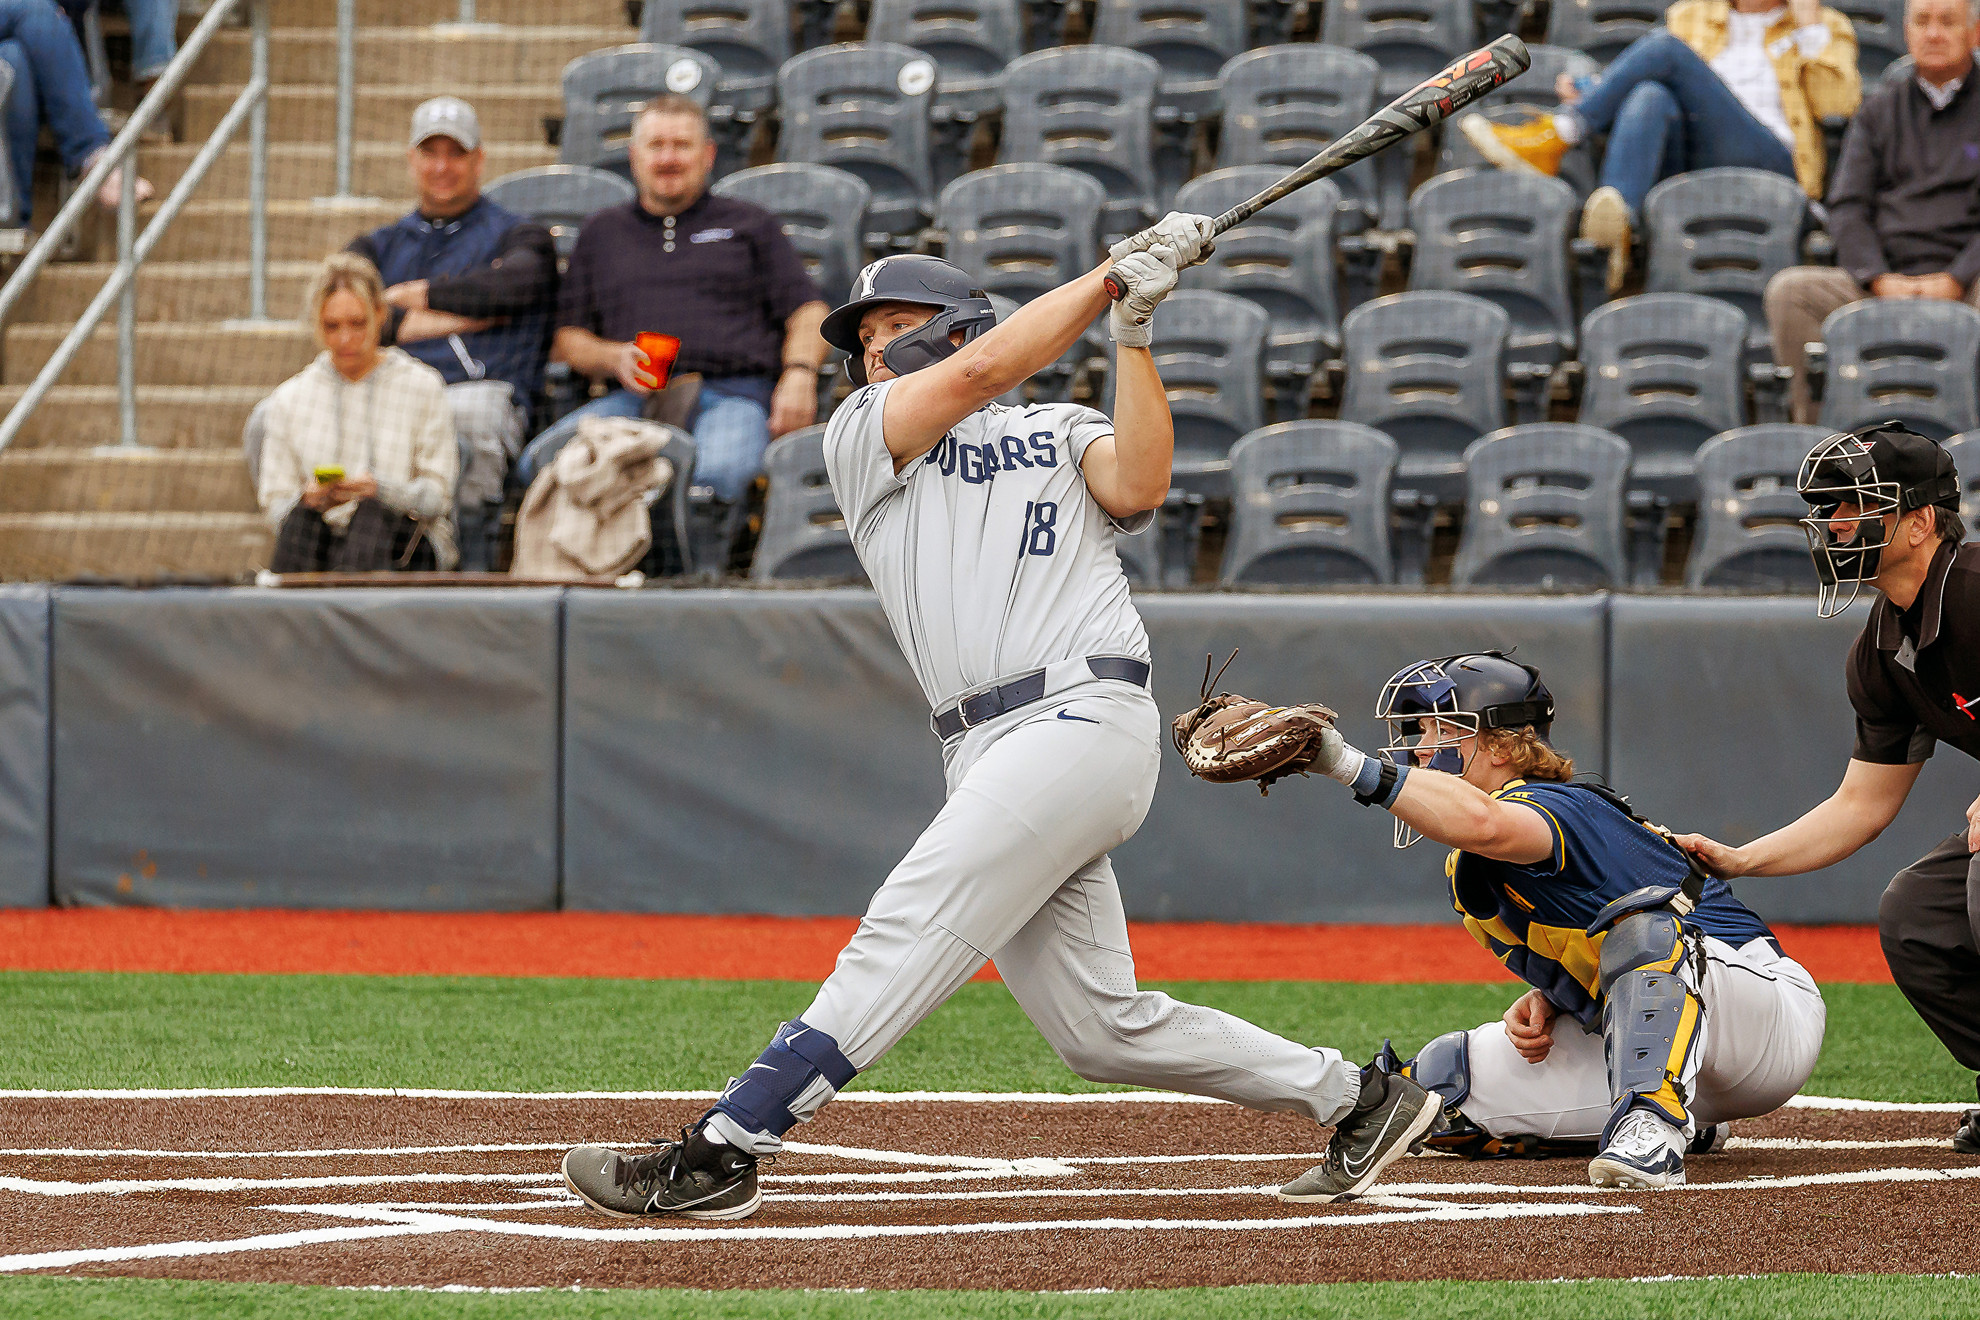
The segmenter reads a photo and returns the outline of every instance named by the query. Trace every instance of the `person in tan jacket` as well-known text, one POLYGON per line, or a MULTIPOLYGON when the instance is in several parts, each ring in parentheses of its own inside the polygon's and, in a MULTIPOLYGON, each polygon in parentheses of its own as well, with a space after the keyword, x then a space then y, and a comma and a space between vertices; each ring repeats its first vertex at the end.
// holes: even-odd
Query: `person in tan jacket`
POLYGON ((1794 178, 1812 199, 1822 196, 1825 155, 1819 119, 1854 113, 1861 98, 1856 39, 1848 17, 1814 0, 1680 0, 1666 11, 1665 24, 1629 45, 1599 77, 1559 80, 1560 109, 1516 124, 1494 124, 1475 114, 1460 121, 1460 131, 1497 166, 1556 174, 1563 155, 1590 134, 1607 134, 1600 183, 1583 208, 1582 235, 1609 251, 1609 285, 1614 292, 1627 275, 1631 238, 1647 194, 1657 181, 1686 171, 1723 166, 1758 168, 1794 178))

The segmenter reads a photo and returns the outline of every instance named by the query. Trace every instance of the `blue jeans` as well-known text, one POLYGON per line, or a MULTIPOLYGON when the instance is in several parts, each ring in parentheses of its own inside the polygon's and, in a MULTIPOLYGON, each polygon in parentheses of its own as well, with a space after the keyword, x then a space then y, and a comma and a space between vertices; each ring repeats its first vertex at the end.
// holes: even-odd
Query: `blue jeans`
POLYGON ((51 0, 0 0, 0 59, 11 65, 16 79, 5 108, 5 137, 18 200, 17 225, 28 221, 36 144, 42 122, 48 123, 64 167, 72 173, 80 171, 90 156, 112 138, 93 102, 86 63, 72 26, 51 0))
POLYGON ((157 78, 177 53, 176 30, 179 0, 123 0, 122 7, 127 15, 130 26, 133 81, 144 82, 157 78))
MULTIPOLYGON (((741 499, 762 467, 763 454, 769 442, 768 409, 754 397, 716 381, 704 380, 690 430, 697 450, 694 483, 711 487, 718 499, 731 503, 741 499)), ((575 409, 572 416, 640 417, 644 399, 625 389, 616 389, 575 409)))
POLYGON ((1586 80, 1581 101, 1571 108, 1589 130, 1608 134, 1600 183, 1618 189, 1634 214, 1639 214, 1645 197, 1658 180, 1691 170, 1731 166, 1758 168, 1796 178, 1792 150, 1749 112, 1723 80, 1690 48, 1666 30, 1658 29, 1633 42, 1597 79, 1586 80))

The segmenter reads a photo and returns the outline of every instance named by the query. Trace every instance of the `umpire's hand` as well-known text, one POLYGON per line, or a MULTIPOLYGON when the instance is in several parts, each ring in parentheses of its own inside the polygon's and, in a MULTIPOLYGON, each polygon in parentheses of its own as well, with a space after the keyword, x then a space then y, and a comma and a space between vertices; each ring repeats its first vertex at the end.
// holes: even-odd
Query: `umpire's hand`
POLYGON ((1159 245, 1173 252, 1175 269, 1181 270, 1200 263, 1214 251, 1214 223, 1211 217, 1197 214, 1171 212, 1156 224, 1116 243, 1109 249, 1109 255, 1117 262, 1136 252, 1147 251, 1159 245))

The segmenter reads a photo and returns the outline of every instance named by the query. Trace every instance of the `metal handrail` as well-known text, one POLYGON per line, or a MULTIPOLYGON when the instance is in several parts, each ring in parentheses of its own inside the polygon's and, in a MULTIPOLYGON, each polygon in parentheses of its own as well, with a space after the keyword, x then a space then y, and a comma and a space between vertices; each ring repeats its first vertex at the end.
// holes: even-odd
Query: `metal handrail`
POLYGON ((90 205, 109 172, 123 165, 118 226, 118 266, 0 425, 0 450, 6 450, 113 304, 121 299, 119 318, 119 397, 123 444, 135 446, 135 275, 245 119, 251 121, 250 228, 250 314, 256 319, 266 318, 266 98, 268 86, 269 0, 219 0, 207 12, 122 129, 99 154, 56 217, 0 291, 0 325, 7 318, 90 205), (164 108, 219 29, 245 4, 251 18, 252 76, 140 235, 136 230, 136 147, 143 133, 164 108))

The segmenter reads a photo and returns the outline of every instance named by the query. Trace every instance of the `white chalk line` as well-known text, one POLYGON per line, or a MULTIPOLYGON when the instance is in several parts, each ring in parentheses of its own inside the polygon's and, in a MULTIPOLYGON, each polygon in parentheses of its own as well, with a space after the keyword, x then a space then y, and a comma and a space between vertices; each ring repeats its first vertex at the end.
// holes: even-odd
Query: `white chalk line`
POLYGON ((0 1273, 63 1268, 86 1264, 201 1256, 284 1249, 354 1241, 449 1232, 457 1230, 423 1221, 417 1222, 396 1221, 388 1224, 315 1229, 224 1240, 203 1240, 19 1254, 0 1256, 0 1273))
POLYGON ((1831 1173, 1759 1177, 1719 1182, 1690 1182, 1653 1193, 1617 1188, 1596 1188, 1584 1183, 1568 1184, 1413 1183, 1399 1182, 1384 1184, 1385 1190, 1400 1194, 1448 1196, 1487 1195, 1659 1195, 1704 1191, 1770 1191, 1805 1187, 1873 1183, 1901 1183, 1980 1180, 1980 1166, 1951 1169, 1933 1169, 1900 1167, 1831 1173))
MULTIPOLYGON (((512 1153, 568 1150, 573 1143, 521 1143, 273 1150, 267 1151, 220 1151, 107 1148, 0 1148, 0 1156, 15 1157, 202 1159, 214 1160, 293 1159, 324 1157, 391 1157, 395 1156, 467 1153, 512 1153)), ((632 1145, 643 1144, 640 1139, 635 1138, 613 1144, 632 1145)))
POLYGON ((1869 1150, 1907 1148, 1949 1148, 1948 1139, 1943 1137, 1882 1140, 1839 1140, 1800 1138, 1755 1138, 1729 1137, 1724 1145, 1727 1150, 1869 1150))
POLYGON ((417 1184, 478 1183, 507 1184, 561 1182, 562 1173, 413 1173, 369 1175, 335 1175, 270 1179, 236 1178, 189 1178, 146 1180, 108 1180, 81 1182, 0 1177, 0 1191, 54 1197, 89 1195, 123 1195, 133 1193, 171 1191, 212 1192, 417 1184))
MULTIPOLYGON (((310 1096, 421 1099, 632 1101, 713 1101, 721 1092, 693 1090, 643 1091, 566 1091, 534 1092, 449 1089, 445 1088, 317 1087, 127 1088, 103 1089, 0 1089, 0 1099, 152 1100, 310 1096)), ((906 1103, 929 1102, 1050 1104, 1137 1103, 1224 1105, 1229 1102, 1202 1096, 1154 1091, 1071 1093, 1045 1092, 854 1091, 837 1094, 833 1103, 906 1103)))
POLYGON ((999 1158, 894 1151, 792 1141, 786 1140, 783 1145, 785 1151, 794 1154, 819 1155, 855 1161, 924 1165, 933 1167, 1007 1172, 1014 1169, 1022 1173, 1043 1176, 1065 1176, 1077 1171, 1063 1167, 1072 1161, 1058 1161, 1041 1157, 999 1158))
MULTIPOLYGON (((1008 1169, 1013 1166, 1116 1165, 1215 1162, 1318 1162, 1324 1152, 1301 1152, 1278 1154, 1172 1154, 1167 1155, 1022 1157, 1012 1159, 904 1152, 786 1141, 783 1148, 794 1154, 820 1155, 857 1161, 963 1168, 1008 1169)), ((360 1147, 255 1151, 221 1151, 118 1148, 0 1148, 0 1157, 43 1158, 127 1158, 193 1160, 283 1160, 322 1157, 375 1157, 467 1153, 525 1153, 569 1150, 574 1142, 420 1146, 360 1147)), ((642 1138, 619 1140, 600 1139, 592 1142, 616 1148, 635 1148, 647 1144, 642 1138)), ((1922 1140, 1915 1143, 1880 1143, 1888 1145, 1935 1143, 1922 1140)), ((1045 1176, 1063 1176, 1055 1169, 1045 1176)))

